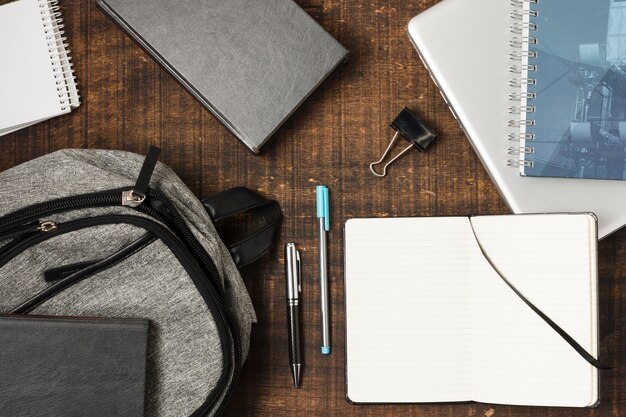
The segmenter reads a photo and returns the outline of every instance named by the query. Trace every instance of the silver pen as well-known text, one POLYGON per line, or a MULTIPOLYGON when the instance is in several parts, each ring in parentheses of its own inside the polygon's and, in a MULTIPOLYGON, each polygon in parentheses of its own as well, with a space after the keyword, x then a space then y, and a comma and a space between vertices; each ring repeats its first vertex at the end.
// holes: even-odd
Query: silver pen
POLYGON ((300 335, 299 306, 299 299, 301 290, 301 266, 300 255, 294 243, 287 243, 285 249, 286 283, 286 293, 288 324, 288 331, 290 364, 292 369, 294 385, 297 389, 300 385, 300 376, 302 364, 301 356, 300 335))
POLYGON ((328 270, 327 245, 327 233, 330 229, 329 212, 329 189, 325 186, 317 186, 316 191, 317 215, 319 223, 319 253, 320 275, 320 293, 321 315, 322 344, 321 349, 322 354, 327 355, 331 353, 330 328, 329 295, 328 270))

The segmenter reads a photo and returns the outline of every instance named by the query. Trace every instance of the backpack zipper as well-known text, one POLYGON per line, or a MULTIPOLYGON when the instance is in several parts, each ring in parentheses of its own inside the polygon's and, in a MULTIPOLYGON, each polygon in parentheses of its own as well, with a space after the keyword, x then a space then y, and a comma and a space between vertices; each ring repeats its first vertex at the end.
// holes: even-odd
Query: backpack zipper
MULTIPOLYGON (((70 273, 55 280, 48 286, 34 296, 26 300, 21 302, 21 304, 9 311, 9 314, 27 314, 45 302, 79 282, 92 277, 97 274, 127 259, 144 249, 158 239, 150 233, 146 233, 145 235, 103 259, 95 262, 84 262, 77 265, 70 273)), ((73 227, 74 230, 78 230, 88 226, 73 227)), ((67 223, 62 226, 70 228, 71 224, 67 223)), ((41 242, 41 238, 38 242, 32 242, 31 246, 41 242)), ((73 230, 66 230, 62 233, 66 233, 73 230)))
POLYGON ((23 222, 46 215, 88 207, 126 206, 147 214, 161 222, 167 224, 172 222, 166 216, 167 214, 171 217, 177 230, 181 232, 185 241, 190 244, 190 249, 203 261, 203 265, 219 290, 224 291, 217 269, 211 260, 207 258, 206 252, 197 241, 190 230, 173 205, 165 196, 151 189, 147 191, 147 196, 160 201, 166 208, 168 213, 164 214, 146 204, 145 198, 141 200, 141 204, 134 206, 123 202, 128 198, 135 198, 132 189, 123 188, 115 190, 98 192, 77 196, 68 197, 31 206, 8 215, 0 219, 0 238, 4 233, 3 229, 18 223, 23 222))
POLYGON ((35 233, 51 226, 47 224, 44 224, 45 222, 34 221, 14 227, 8 229, 0 233, 0 241, 5 240, 9 240, 18 238, 23 236, 27 234, 35 233))
MULTIPOLYGON (((167 225, 173 222, 174 230, 182 235, 183 244, 195 254, 197 258, 201 260, 202 265, 211 282, 216 289, 216 297, 229 328, 234 346, 234 365, 232 381, 224 395, 219 407, 213 415, 218 416, 222 414, 234 387, 237 383, 240 375, 242 360, 241 339, 233 317, 226 305, 224 290, 219 273, 213 262, 195 237, 171 202, 161 194, 148 188, 146 195, 159 201, 166 207, 168 213, 162 213, 149 206, 144 199, 134 209, 144 213, 167 225)), ((122 201, 132 195, 132 190, 122 189, 87 194, 80 196, 74 196, 37 204, 15 212, 0 219, 0 236, 13 225, 45 215, 88 207, 100 207, 124 205, 122 201)), ((219 398, 212 393, 205 403, 192 415, 205 415, 219 398), (216 398, 210 401, 211 397, 216 398)), ((4 247, 1 251, 0 258, 0 268, 3 264, 1 259, 5 257, 6 249, 13 251, 14 249, 4 247)), ((20 249, 24 242, 18 242, 20 249)), ((229 374, 227 369, 225 375, 229 374)))

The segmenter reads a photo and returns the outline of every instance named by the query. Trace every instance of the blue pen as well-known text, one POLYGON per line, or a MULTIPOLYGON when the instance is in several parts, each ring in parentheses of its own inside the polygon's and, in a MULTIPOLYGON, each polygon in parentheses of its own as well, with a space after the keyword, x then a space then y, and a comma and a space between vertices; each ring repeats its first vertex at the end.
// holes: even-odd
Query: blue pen
POLYGON ((330 229, 329 208, 329 189, 325 186, 317 186, 316 191, 317 215, 319 223, 319 252, 320 274, 320 292, 321 314, 322 340, 322 345, 321 350, 322 354, 327 355, 331 353, 330 340, 329 294, 327 246, 327 233, 330 229))

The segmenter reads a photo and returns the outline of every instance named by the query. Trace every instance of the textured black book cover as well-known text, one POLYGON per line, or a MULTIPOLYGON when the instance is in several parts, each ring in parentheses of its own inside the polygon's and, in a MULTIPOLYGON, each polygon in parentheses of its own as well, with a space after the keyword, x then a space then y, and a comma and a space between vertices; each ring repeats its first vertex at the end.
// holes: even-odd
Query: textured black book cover
POLYGON ((148 322, 143 320, 127 320, 60 318, 28 316, 1 316, 0 321, 0 415, 15 417, 59 416, 68 417, 112 417, 116 416, 139 417, 144 415, 144 399, 148 322))

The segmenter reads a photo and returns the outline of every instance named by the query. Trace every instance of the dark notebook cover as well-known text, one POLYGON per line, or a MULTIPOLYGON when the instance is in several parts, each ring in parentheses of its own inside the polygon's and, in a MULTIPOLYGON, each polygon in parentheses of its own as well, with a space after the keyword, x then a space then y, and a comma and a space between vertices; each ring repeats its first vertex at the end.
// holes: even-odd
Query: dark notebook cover
POLYGON ((316 88, 347 57, 347 50, 331 36, 292 0, 98 0, 98 5, 183 85, 250 149, 256 154, 273 134, 316 88))
POLYGON ((144 415, 144 397, 148 322, 143 320, 84 319, 19 316, 2 316, 0 320, 0 415, 15 417, 60 416, 67 417, 113 417, 117 416, 139 417, 144 415))

